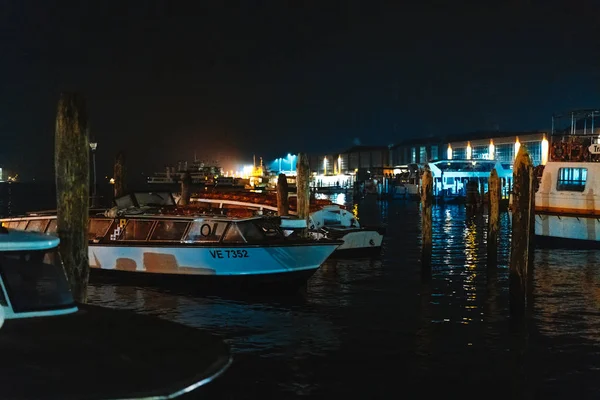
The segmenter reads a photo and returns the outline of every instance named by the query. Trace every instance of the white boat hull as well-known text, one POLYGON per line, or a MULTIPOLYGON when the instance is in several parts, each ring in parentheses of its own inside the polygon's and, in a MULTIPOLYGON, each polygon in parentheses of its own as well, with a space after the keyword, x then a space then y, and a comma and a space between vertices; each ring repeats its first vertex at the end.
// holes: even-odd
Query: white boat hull
POLYGON ((333 252, 339 244, 299 245, 282 246, 206 247, 160 247, 138 246, 130 244, 125 246, 95 245, 89 245, 89 259, 90 267, 106 270, 153 273, 160 274, 205 275, 218 275, 223 276, 277 274, 316 270, 333 252))
MULTIPOLYGON (((538 214, 535 220, 535 235, 545 238, 560 239, 583 241, 600 241, 600 223, 599 218, 593 217, 538 214)), ((597 244, 600 248, 600 242, 597 244)))
MULTIPOLYGON (((337 248, 332 257, 340 258, 358 256, 374 256, 380 253, 384 235, 376 230, 344 228, 338 228, 330 231, 329 238, 343 240, 343 243, 337 248)), ((310 232, 311 236, 316 239, 327 237, 325 234, 317 232, 310 232)))

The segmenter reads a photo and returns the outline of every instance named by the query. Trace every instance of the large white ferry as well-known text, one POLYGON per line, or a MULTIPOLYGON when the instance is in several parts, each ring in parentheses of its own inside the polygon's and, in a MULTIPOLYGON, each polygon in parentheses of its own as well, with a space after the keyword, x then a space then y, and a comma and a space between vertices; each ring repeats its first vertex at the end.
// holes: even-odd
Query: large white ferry
POLYGON ((600 132, 597 126, 599 121, 600 109, 587 109, 574 111, 561 115, 553 116, 553 126, 549 148, 548 161, 544 168, 535 197, 536 211, 535 233, 540 244, 563 245, 582 247, 600 248, 600 132), (569 121, 562 127, 561 121, 569 121))

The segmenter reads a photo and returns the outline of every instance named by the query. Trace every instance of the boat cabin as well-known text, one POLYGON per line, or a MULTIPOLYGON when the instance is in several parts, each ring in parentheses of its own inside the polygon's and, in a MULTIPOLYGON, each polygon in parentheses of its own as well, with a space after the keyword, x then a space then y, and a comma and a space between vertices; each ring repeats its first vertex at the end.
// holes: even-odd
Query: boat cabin
POLYGON ((58 249, 59 239, 53 236, 32 232, 27 232, 0 227, 0 304, 5 320, 36 317, 54 316, 73 313, 78 311, 71 293, 63 268, 58 249))
MULTIPOLYGON (((151 216, 126 215, 114 218, 98 216, 90 218, 88 229, 88 236, 90 243, 96 244, 122 242, 146 242, 157 245, 170 243, 193 244, 238 244, 243 243, 258 244, 275 239, 282 239, 286 237, 280 227, 279 219, 255 217, 249 218, 233 218, 224 216, 191 217, 169 216, 151 216)), ((56 215, 39 215, 2 219, 2 225, 11 229, 45 233, 51 235, 56 235, 56 215)))

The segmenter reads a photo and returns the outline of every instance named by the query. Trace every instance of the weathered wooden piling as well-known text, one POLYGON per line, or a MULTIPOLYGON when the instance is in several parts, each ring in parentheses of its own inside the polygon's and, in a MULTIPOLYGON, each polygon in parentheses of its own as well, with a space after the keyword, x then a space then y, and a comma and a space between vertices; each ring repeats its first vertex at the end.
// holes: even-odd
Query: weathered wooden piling
POLYGON ((191 196, 192 177, 189 171, 186 171, 182 179, 181 184, 181 196, 179 200, 179 205, 189 205, 191 196))
POLYGON ((501 182, 496 170, 497 169, 493 169, 490 174, 490 177, 488 183, 488 193, 489 197, 488 202, 488 228, 487 247, 488 267, 495 267, 497 263, 498 235, 500 226, 499 223, 499 211, 501 196, 501 182))
POLYGON ((67 277, 75 300, 81 302, 87 302, 87 289, 89 277, 88 246, 89 194, 89 146, 87 132, 87 118, 85 102, 81 95, 74 93, 61 93, 58 105, 55 132, 55 176, 57 195, 57 232, 60 239, 60 252, 67 277))
MULTIPOLYGON (((288 185, 287 178, 285 174, 279 174, 278 178, 277 187, 277 202, 278 214, 281 216, 285 216, 289 215, 289 203, 288 194, 289 190, 288 185)), ((309 190, 310 193, 310 187, 309 190)))
POLYGON ((509 288, 510 292, 510 308, 512 313, 522 313, 529 297, 531 286, 531 280, 533 276, 535 208, 535 182, 534 169, 528 153, 524 146, 521 146, 513 166, 512 215, 512 238, 511 243, 509 288))
POLYGON ((431 268, 432 246, 432 215, 433 193, 433 179, 431 171, 426 167, 421 179, 421 205, 422 227, 422 249, 421 256, 423 273, 427 276, 431 268))
POLYGON ((117 155, 114 166, 114 197, 116 198, 121 196, 125 194, 126 188, 125 180, 126 178, 126 174, 125 157, 124 152, 120 151, 117 155))
MULTIPOLYGON (((299 219, 304 219, 308 222, 310 211, 310 168, 308 156, 306 153, 299 153, 297 163, 297 174, 296 178, 297 190, 297 211, 299 219)), ((307 236, 308 232, 305 229, 302 233, 303 236, 307 236)))

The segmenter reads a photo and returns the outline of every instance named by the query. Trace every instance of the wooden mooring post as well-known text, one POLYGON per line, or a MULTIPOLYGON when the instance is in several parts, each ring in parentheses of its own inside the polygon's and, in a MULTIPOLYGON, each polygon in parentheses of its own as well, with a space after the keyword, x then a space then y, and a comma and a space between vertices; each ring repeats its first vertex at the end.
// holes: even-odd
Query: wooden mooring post
MULTIPOLYGON (((288 194, 289 190, 288 185, 287 178, 285 174, 279 174, 277 184, 277 200, 278 216, 285 216, 289 215, 289 203, 288 194)), ((309 190, 310 193, 310 187, 309 190)))
POLYGON ((422 247, 421 256, 423 277, 428 278, 431 273, 432 241, 432 215, 433 193, 433 179, 431 171, 426 167, 421 179, 421 205, 422 227, 422 247))
POLYGON ((125 182, 126 176, 125 157, 124 152, 120 151, 117 155, 115 160, 114 169, 114 197, 116 198, 121 196, 125 194, 126 188, 125 182))
POLYGON ((189 205, 191 196, 192 177, 189 171, 186 171, 182 179, 181 184, 181 196, 179 200, 179 205, 183 205, 184 206, 189 205))
POLYGON ((512 215, 512 229, 509 288, 510 292, 510 312, 520 314, 524 312, 524 308, 531 300, 531 287, 533 274, 535 222, 535 180, 533 164, 526 149, 521 145, 513 166, 512 215))
POLYGON ((55 175, 57 203, 57 232, 60 239, 60 253, 74 299, 79 302, 87 302, 87 289, 89 277, 88 242, 89 196, 89 146, 87 132, 87 118, 85 100, 77 93, 61 93, 58 105, 55 132, 55 175))
MULTIPOLYGON (((310 212, 310 168, 308 156, 306 153, 299 153, 297 163, 297 174, 296 178, 297 188, 297 210, 298 218, 307 220, 307 225, 310 212)), ((301 235, 308 236, 308 230, 304 230, 301 235)))
POLYGON ((489 196, 488 203, 488 224, 487 249, 488 267, 497 267, 498 237, 500 225, 499 224, 499 211, 501 196, 501 181, 495 168, 490 172, 490 177, 488 183, 488 192, 489 196))

